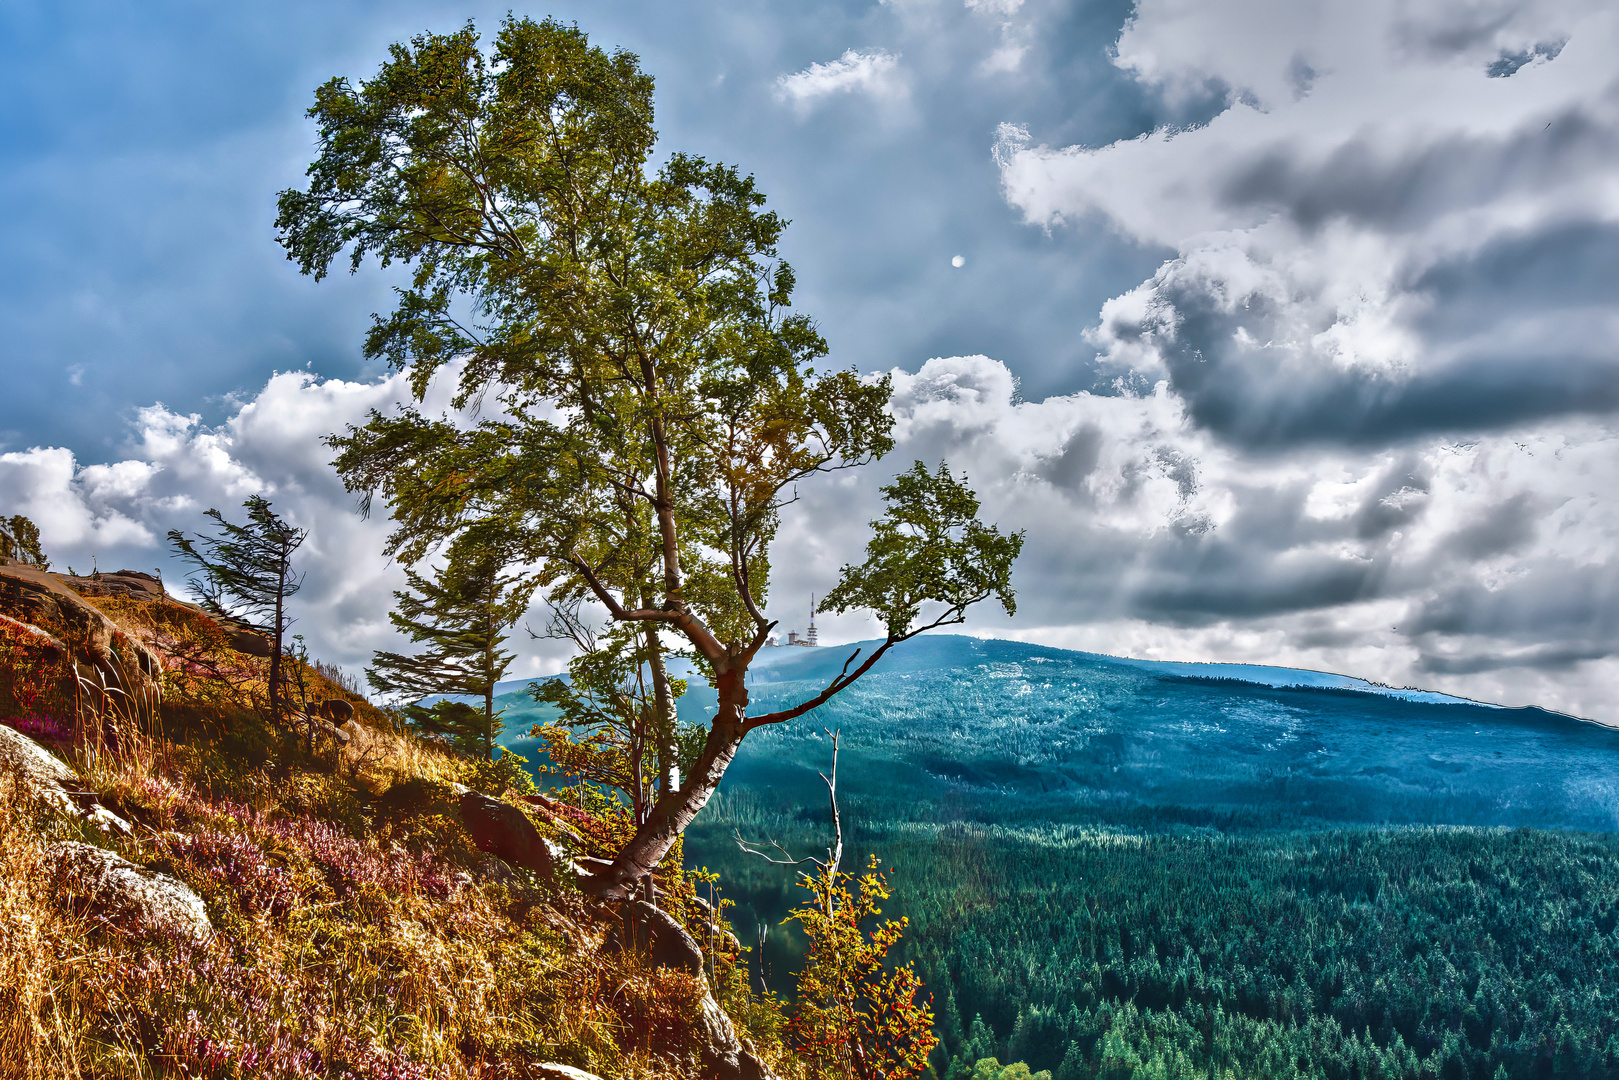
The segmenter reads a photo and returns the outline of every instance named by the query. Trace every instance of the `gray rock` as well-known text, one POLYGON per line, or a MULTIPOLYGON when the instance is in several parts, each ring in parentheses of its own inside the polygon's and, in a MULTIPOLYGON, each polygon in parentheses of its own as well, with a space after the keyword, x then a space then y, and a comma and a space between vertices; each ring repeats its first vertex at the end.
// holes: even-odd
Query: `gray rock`
POLYGON ((478 848, 513 865, 530 869, 547 878, 554 877, 556 862, 551 850, 528 817, 512 805, 476 792, 470 791, 460 797, 459 806, 463 823, 478 848))
POLYGON ((706 1080, 780 1080, 758 1056, 751 1044, 739 1038, 729 1018, 710 993, 706 991, 694 1023, 700 1067, 699 1075, 706 1080))
POLYGON ((16 776, 20 785, 19 797, 39 803, 58 813, 87 821, 103 832, 127 836, 133 834, 129 823, 96 802, 94 794, 80 791, 82 781, 74 770, 34 740, 10 727, 0 725, 0 771, 16 776))
POLYGON ((80 784, 78 773, 32 739, 8 726, 0 725, 0 769, 16 776, 22 789, 19 793, 22 797, 42 803, 61 813, 73 813, 77 810, 66 790, 80 784))
POLYGON ((694 975, 701 975, 704 970, 704 957, 696 941, 673 916, 645 901, 635 901, 627 907, 637 946, 645 949, 654 965, 679 969, 694 975))
POLYGON ((76 910, 95 916, 124 931, 161 930, 201 942, 213 934, 203 901, 190 888, 174 878, 137 865, 109 851, 83 843, 65 841, 50 845, 45 852, 44 867, 65 901, 76 910))
POLYGON ((596 1075, 574 1067, 557 1063, 545 1062, 538 1062, 528 1065, 525 1070, 526 1075, 544 1080, 602 1080, 596 1075))

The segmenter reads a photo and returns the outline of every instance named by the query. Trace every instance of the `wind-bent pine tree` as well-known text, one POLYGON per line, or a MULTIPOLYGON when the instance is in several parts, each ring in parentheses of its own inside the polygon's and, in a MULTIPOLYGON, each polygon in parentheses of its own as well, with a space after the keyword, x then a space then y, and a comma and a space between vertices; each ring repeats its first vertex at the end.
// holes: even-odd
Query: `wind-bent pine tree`
MULTIPOLYGON (((537 567, 536 588, 588 591, 615 622, 640 625, 656 658, 668 634, 692 649, 716 687, 719 702, 702 751, 685 777, 670 777, 634 838, 587 887, 620 898, 655 868, 712 794, 748 731, 803 715, 862 677, 892 646, 928 629, 963 621, 970 605, 993 597, 1012 612, 1011 567, 1023 540, 978 522, 976 497, 946 468, 914 467, 884 490, 889 503, 861 566, 847 566, 822 610, 870 609, 885 623, 886 638, 863 658, 857 650, 823 691, 789 709, 749 716, 746 671, 774 625, 764 614, 772 543, 796 484, 820 473, 867 464, 892 449, 889 379, 812 366, 828 350, 810 318, 789 311, 795 276, 776 250, 784 223, 738 169, 675 152, 654 169, 653 83, 632 54, 594 48, 575 26, 507 17, 486 56, 473 27, 398 44, 371 81, 330 80, 315 92, 318 151, 305 189, 280 194, 277 237, 303 272, 321 278, 346 248, 352 272, 368 260, 411 267, 392 313, 375 317, 365 352, 408 372, 418 406, 436 375, 455 380, 455 409, 481 403, 475 422, 430 417, 412 406, 331 439, 348 489, 387 500, 396 526, 388 550, 412 564, 469 528, 497 533, 514 562, 537 567)), ((672 732, 673 697, 658 692, 658 725, 672 732)))
POLYGON ((526 607, 527 591, 513 587, 520 578, 503 573, 502 558, 491 550, 480 550, 465 554, 453 545, 448 563, 428 580, 412 571, 406 571, 408 589, 394 592, 399 607, 388 616, 396 627, 426 649, 411 656, 379 650, 366 674, 369 684, 379 692, 419 698, 436 694, 482 697, 482 709, 467 716, 424 710, 422 719, 428 726, 441 719, 463 748, 490 757, 501 725, 493 703, 495 686, 505 674, 515 654, 502 649, 507 630, 526 607))
POLYGON ((204 513, 215 521, 218 537, 197 536, 195 543, 180 530, 171 530, 167 536, 176 553, 195 567, 188 576, 201 595, 205 607, 218 614, 250 621, 268 619, 272 644, 268 682, 268 704, 271 718, 281 719, 284 694, 283 640, 292 621, 285 604, 300 588, 303 580, 292 571, 292 556, 308 536, 308 530, 293 527, 272 511, 270 502, 255 494, 242 504, 248 513, 245 526, 227 522, 216 508, 204 513))

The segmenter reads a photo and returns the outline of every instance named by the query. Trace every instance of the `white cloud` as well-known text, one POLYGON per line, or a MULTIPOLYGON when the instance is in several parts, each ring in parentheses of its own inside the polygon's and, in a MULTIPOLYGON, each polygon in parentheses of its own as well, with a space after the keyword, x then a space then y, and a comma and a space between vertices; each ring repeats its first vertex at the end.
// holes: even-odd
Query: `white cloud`
POLYGON ((1000 444, 1026 441, 1040 409, 1084 416, 1104 436, 1070 517, 1049 499, 1003 505, 1031 517, 1031 553, 1053 607, 1048 629, 1015 632, 1108 651, 1305 664, 1515 703, 1534 702, 1619 722, 1608 692, 1619 669, 1619 624, 1604 605, 1619 598, 1619 566, 1606 539, 1619 524, 1619 366, 1612 353, 1619 317, 1619 83, 1608 60, 1619 47, 1619 11, 1594 2, 1293 3, 1287 0, 1140 0, 1117 45, 1117 65, 1172 106, 1210 119, 1103 146, 1044 147, 1022 126, 1002 124, 994 147, 1006 198, 1031 224, 1055 231, 1088 218, 1174 254, 1147 282, 1107 302, 1087 336, 1120 395, 1010 406, 1017 432, 986 438, 1017 476, 1040 475, 1000 444), (1172 506, 1145 481, 1132 502, 1108 501, 1127 474, 1106 466, 1108 452, 1148 478, 1159 450, 1196 473, 1196 489, 1172 506), (1040 552, 1047 533, 1090 545, 1071 560, 1040 552), (1147 420, 1149 401, 1179 419, 1147 420))
MULTIPOLYGON (((892 464, 945 460, 970 476, 990 519, 1029 535, 1017 573, 1020 613, 1010 622, 986 610, 975 616, 975 631, 1113 654, 1285 665, 1331 670, 1510 704, 1537 704, 1619 724, 1610 689, 1619 675, 1619 568, 1610 551, 1619 511, 1608 490, 1619 471, 1619 436, 1603 423, 1585 422, 1471 443, 1437 442, 1411 449, 1317 450, 1257 459, 1200 430, 1165 382, 1143 395, 1074 395, 1021 403, 1006 366, 981 356, 932 359, 916 373, 894 372, 899 443, 892 464)), ((776 591, 787 626, 802 624, 800 593, 824 590, 862 542, 882 477, 875 472, 806 490, 785 531, 776 591)), ((829 640, 870 636, 870 620, 853 616, 822 621, 829 640)))
POLYGON ((800 114, 804 115, 825 99, 842 94, 862 94, 884 103, 902 100, 908 92, 899 67, 900 56, 880 49, 865 51, 849 49, 837 60, 813 63, 803 71, 777 77, 775 92, 778 100, 790 102, 800 114))
MULTIPOLYGON (((384 513, 362 520, 329 463, 333 452, 320 441, 326 435, 363 422, 372 407, 386 411, 409 394, 402 375, 371 383, 318 380, 306 373, 276 374, 216 429, 157 405, 137 410, 124 460, 81 466, 65 448, 38 448, 0 455, 0 505, 35 520, 54 570, 160 569, 172 593, 185 595, 184 566, 169 557, 167 531, 205 532, 204 509, 217 508, 230 520, 241 520, 240 504, 251 494, 264 494, 277 512, 310 533, 296 560, 305 582, 290 607, 313 654, 359 673, 375 650, 406 645, 387 621, 393 590, 404 586, 402 570, 381 556, 389 525, 384 513)), ((512 643, 522 652, 513 677, 556 671, 561 655, 542 644, 537 650, 519 628, 512 643)), ((426 408, 435 413, 446 407, 448 395, 436 384, 426 408)))

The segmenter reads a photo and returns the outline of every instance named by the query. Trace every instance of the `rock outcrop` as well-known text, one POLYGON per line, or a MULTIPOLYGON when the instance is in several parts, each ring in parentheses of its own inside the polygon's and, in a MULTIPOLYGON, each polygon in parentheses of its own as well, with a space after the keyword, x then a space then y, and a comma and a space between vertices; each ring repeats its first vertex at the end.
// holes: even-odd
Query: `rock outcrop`
POLYGON ((701 1076, 706 1080, 780 1080, 762 1061, 751 1043, 739 1038, 731 1021, 710 992, 706 991, 692 1026, 698 1039, 697 1049, 701 1076))
POLYGON ((102 920, 108 925, 127 932, 161 931, 203 942, 213 931, 202 899, 186 885, 171 877, 135 864, 103 848, 65 840, 51 845, 45 852, 44 867, 63 901, 75 910, 102 920))
POLYGON ((514 806, 474 791, 468 791, 460 797, 459 806, 463 823, 476 846, 484 852, 495 855, 511 865, 527 868, 547 878, 555 876, 557 858, 532 822, 514 806))
POLYGON ((645 901, 635 901, 626 908, 627 921, 633 932, 635 945, 646 951, 648 957, 655 966, 671 967, 697 976, 704 973, 704 957, 696 941, 672 915, 645 901))
POLYGON ((525 1070, 526 1076, 541 1080, 602 1080, 596 1075, 571 1066, 549 1062, 538 1062, 527 1065, 525 1070))
POLYGON ((19 797, 45 806, 54 812, 88 821, 103 831, 128 836, 132 831, 129 823, 95 802, 94 794, 83 789, 81 779, 72 768, 27 736, 0 724, 0 771, 16 777, 19 797))
MULTIPOLYGON (((730 1019, 717 1002, 705 983, 704 996, 695 1015, 691 1018, 703 1077, 707 1080, 778 1080, 763 1063, 752 1046, 738 1036, 730 1019)), ((645 901, 634 901, 624 910, 636 947, 644 950, 649 960, 656 966, 673 968, 701 978, 705 971, 703 954, 695 939, 672 915, 645 901)), ((609 942, 622 947, 624 938, 621 932, 609 935, 609 942)))
POLYGON ((317 709, 318 715, 339 727, 354 719, 355 711, 354 705, 350 702, 342 699, 333 698, 321 702, 317 709))
POLYGON ((109 618, 64 582, 86 579, 63 578, 15 560, 0 560, 0 615, 7 617, 6 630, 48 653, 67 650, 69 663, 62 667, 54 687, 39 688, 55 693, 59 709, 71 701, 75 710, 87 705, 98 712, 106 712, 114 701, 155 704, 160 695, 158 659, 148 648, 120 630, 109 618))

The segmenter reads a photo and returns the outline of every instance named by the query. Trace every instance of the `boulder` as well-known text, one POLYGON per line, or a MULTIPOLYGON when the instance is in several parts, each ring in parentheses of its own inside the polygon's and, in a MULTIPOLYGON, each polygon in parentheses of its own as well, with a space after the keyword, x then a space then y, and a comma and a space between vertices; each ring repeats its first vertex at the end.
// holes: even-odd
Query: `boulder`
POLYGON ((0 725, 0 771, 15 776, 20 789, 17 794, 24 799, 43 805, 58 813, 87 821, 102 831, 128 836, 133 832, 129 823, 96 802, 92 792, 82 790, 80 777, 74 770, 32 739, 8 726, 0 725))
MULTIPOLYGON (((108 617, 63 582, 87 579, 64 578, 12 560, 0 560, 0 613, 13 623, 23 623, 47 649, 54 643, 69 650, 82 678, 92 686, 110 687, 135 700, 156 701, 160 693, 156 678, 161 666, 153 652, 121 631, 108 617)), ((76 696, 71 676, 61 690, 66 698, 76 696)))
POLYGON ((524 1071, 526 1076, 540 1080, 602 1080, 596 1075, 571 1066, 549 1062, 535 1062, 527 1065, 524 1071))
POLYGON ((515 866, 527 868, 547 878, 554 876, 557 858, 531 821, 514 806, 474 791, 468 791, 459 799, 459 807, 464 826, 478 848, 515 866))
POLYGON ((107 850, 83 843, 64 841, 50 845, 45 852, 44 868, 64 901, 76 911, 93 916, 125 932, 161 931, 202 942, 213 933, 202 899, 187 886, 172 877, 134 864, 107 850))
POLYGON ((75 805, 67 790, 77 788, 81 780, 75 770, 27 736, 5 725, 0 725, 0 769, 16 776, 21 789, 19 795, 28 800, 43 804, 60 813, 73 813, 75 805))
POLYGON ((270 657, 273 651, 271 643, 265 635, 255 630, 230 623, 222 623, 228 636, 229 647, 235 651, 248 655, 264 658, 270 657))
POLYGON ((704 970, 704 957, 696 941, 670 914, 645 901, 633 901, 625 911, 637 947, 644 949, 655 966, 670 967, 700 976, 704 970))
POLYGON ((147 573, 131 570, 121 570, 114 573, 97 573, 87 577, 58 575, 61 580, 81 596, 108 596, 144 600, 166 599, 167 594, 159 579, 147 573))
POLYGON ((752 1043, 739 1038, 729 1017, 705 987, 705 995, 694 1018, 693 1031, 698 1043, 699 1076, 706 1080, 780 1080, 760 1059, 752 1043))
POLYGON ((327 699, 318 706, 317 713, 323 718, 335 725, 341 726, 354 719, 355 711, 353 704, 347 700, 339 699, 327 699))

